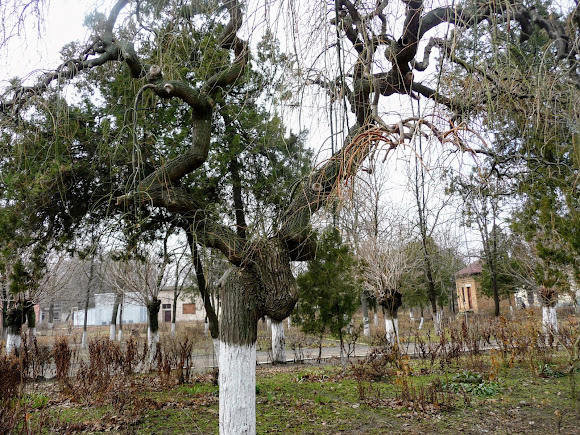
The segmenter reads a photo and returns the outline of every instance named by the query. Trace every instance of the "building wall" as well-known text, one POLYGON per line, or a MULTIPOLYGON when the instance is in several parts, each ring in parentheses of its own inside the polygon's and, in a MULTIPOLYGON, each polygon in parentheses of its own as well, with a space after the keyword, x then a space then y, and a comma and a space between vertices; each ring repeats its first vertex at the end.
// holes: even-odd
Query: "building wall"
MULTIPOLYGON (((177 298, 176 317, 176 322, 185 321, 205 321, 205 312, 203 302, 199 296, 192 298, 191 294, 183 295, 183 293, 177 298)), ((167 289, 161 291, 158 296, 161 301, 161 308, 159 314, 159 322, 171 322, 172 309, 173 305, 174 295, 173 289, 167 289)))
POLYGON ((474 276, 464 276, 456 278, 456 292, 458 299, 457 303, 459 312, 471 311, 478 312, 479 306, 480 284, 475 280, 474 276))
MULTIPOLYGON (((456 278, 456 288, 458 299, 458 311, 461 312, 469 311, 474 312, 493 312, 495 309, 495 305, 493 297, 483 295, 481 291, 481 286, 475 275, 470 275, 456 278), (471 306, 469 303, 469 293, 471 293, 471 306), (465 295, 465 301, 464 299, 463 295, 465 295)), ((500 309, 503 313, 510 308, 510 298, 513 305, 515 299, 511 295, 509 299, 500 299, 500 309)))
MULTIPOLYGON (((95 307, 88 310, 87 319, 87 325, 91 326, 106 325, 110 325, 114 305, 115 297, 115 293, 104 293, 95 295, 95 307)), ((122 324, 143 323, 147 323, 147 310, 145 306, 137 302, 137 295, 128 294, 125 299, 122 311, 122 324)), ((78 310, 73 313, 73 324, 76 326, 82 326, 84 322, 85 310, 78 310)), ((117 315, 117 322, 121 313, 120 309, 117 315)))

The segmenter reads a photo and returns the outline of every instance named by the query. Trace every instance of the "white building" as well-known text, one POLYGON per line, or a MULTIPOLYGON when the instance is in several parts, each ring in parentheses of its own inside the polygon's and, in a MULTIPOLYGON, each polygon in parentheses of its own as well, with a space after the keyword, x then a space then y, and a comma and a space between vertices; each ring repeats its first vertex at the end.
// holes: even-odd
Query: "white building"
MULTIPOLYGON (((115 299, 115 293, 95 294, 95 307, 88 310, 87 325, 91 326, 106 325, 110 325, 115 299)), ((205 312, 202 299, 199 295, 192 297, 191 294, 185 295, 181 294, 177 299, 176 322, 185 321, 204 321, 205 317, 205 312)), ((117 323, 121 315, 123 324, 142 323, 147 323, 148 319, 147 309, 144 303, 140 302, 139 295, 135 294, 127 293, 124 298, 122 310, 118 309, 117 319, 117 323)), ((158 296, 161 301, 161 305, 159 313, 159 322, 171 322, 173 305, 174 294, 173 289, 162 289, 158 296)), ((84 323, 85 310, 75 310, 73 313, 73 326, 82 326, 84 323)))
MULTIPOLYGON (((115 293, 95 294, 95 307, 88 310, 87 321, 87 325, 91 326, 106 325, 110 324, 114 306, 115 298, 115 293)), ((137 302, 137 297, 133 294, 127 294, 123 303, 122 316, 122 320, 123 324, 140 323, 147 323, 147 310, 145 305, 137 302)), ((84 323, 85 310, 77 310, 73 312, 73 326, 82 326, 84 323)), ((121 313, 119 309, 117 316, 117 322, 121 313)))

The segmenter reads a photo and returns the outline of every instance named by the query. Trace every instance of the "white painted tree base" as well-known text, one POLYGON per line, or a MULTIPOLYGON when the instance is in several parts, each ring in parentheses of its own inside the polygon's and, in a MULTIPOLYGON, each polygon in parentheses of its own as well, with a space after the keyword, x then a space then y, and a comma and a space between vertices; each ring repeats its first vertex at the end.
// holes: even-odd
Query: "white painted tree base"
POLYGON ((370 336, 370 329, 369 318, 367 317, 363 317, 363 335, 367 337, 370 336))
POLYGON ((218 364, 218 368, 219 367, 219 363, 220 345, 220 341, 217 339, 212 339, 214 351, 215 360, 218 364))
POLYGON ((111 323, 110 326, 110 330, 109 337, 110 341, 115 341, 116 337, 116 324, 111 323))
POLYGON ((287 320, 287 325, 288 329, 291 329, 292 326, 291 317, 288 317, 287 320))
POLYGON ((378 315, 375 311, 374 316, 374 325, 377 326, 378 326, 378 315))
POLYGON ((387 342, 392 343, 394 343, 396 339, 398 342, 399 331, 399 327, 398 318, 393 319, 386 317, 385 318, 386 336, 387 342))
POLYGON ((150 366, 154 363, 157 352, 157 350, 160 339, 159 331, 154 332, 153 333, 149 327, 148 330, 148 335, 149 357, 149 362, 150 366))
POLYGON ((171 330, 170 334, 173 339, 176 335, 176 325, 173 321, 171 324, 171 330))
POLYGON ((6 353, 9 354, 16 351, 20 349, 22 340, 20 334, 16 334, 8 333, 6 339, 6 353))
POLYGON ((255 406, 256 394, 256 344, 242 346, 220 342, 219 359, 219 433, 225 435, 256 434, 256 410, 255 406))
POLYGON ((542 306, 542 329, 544 334, 552 333, 556 334, 558 331, 558 323, 557 316, 556 307, 550 307, 542 306))
POLYGON ((274 363, 286 363, 285 344, 284 326, 282 322, 278 323, 279 322, 272 321, 271 325, 272 341, 272 359, 274 363))
POLYGON ((81 346, 82 348, 86 348, 87 346, 87 332, 85 331, 83 331, 81 341, 81 346))
POLYGON ((122 329, 119 329, 117 336, 117 341, 120 342, 122 341, 123 331, 122 329))
POLYGON ((29 328, 28 333, 29 343, 31 344, 33 343, 35 338, 36 338, 37 332, 36 327, 32 327, 34 328, 29 328))
POLYGON ((418 328, 420 331, 423 327, 424 321, 424 317, 421 317, 420 319, 420 323, 418 328))
POLYGON ((437 312, 434 317, 434 323, 435 321, 434 327, 436 336, 441 334, 441 326, 443 315, 442 311, 437 311, 437 312))
POLYGON ((206 323, 204 323, 204 335, 207 336, 209 335, 209 325, 206 321, 206 323))

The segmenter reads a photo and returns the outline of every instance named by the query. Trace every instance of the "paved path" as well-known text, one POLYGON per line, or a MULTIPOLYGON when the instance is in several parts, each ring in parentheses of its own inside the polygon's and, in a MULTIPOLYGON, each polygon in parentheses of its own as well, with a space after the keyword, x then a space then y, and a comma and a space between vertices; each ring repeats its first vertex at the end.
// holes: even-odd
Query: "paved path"
MULTIPOLYGON (((292 349, 286 348, 286 359, 288 364, 295 363, 315 363, 318 359, 319 348, 303 348, 298 351, 292 349)), ((193 357, 194 370, 201 372, 217 367, 217 361, 212 354, 198 354, 193 357)), ((325 362, 334 358, 340 358, 340 347, 338 343, 334 344, 331 342, 322 347, 321 360, 325 362)), ((366 344, 357 344, 354 350, 349 354, 349 358, 359 358, 367 356, 374 347, 366 344)), ((272 364, 272 356, 270 351, 257 351, 256 362, 258 366, 272 364)), ((403 352, 411 358, 419 358, 420 354, 410 342, 403 346, 403 352)), ((480 345, 479 352, 486 352, 492 349, 498 349, 497 344, 493 343, 490 345, 480 345)), ((465 346, 460 352, 467 352, 468 350, 465 346)))
MULTIPOLYGON (((318 359, 319 348, 303 348, 296 350, 286 348, 286 357, 287 363, 294 363, 313 362, 318 359)), ((193 357, 193 364, 196 371, 202 371, 217 367, 217 361, 213 354, 198 354, 193 357)), ((340 349, 339 345, 327 345, 322 348, 321 357, 322 361, 340 357, 340 349)), ((257 351, 256 356, 256 365, 262 365, 271 364, 273 359, 270 351, 257 351)), ((367 355, 371 347, 365 344, 356 345, 354 350, 348 357, 363 357, 367 355)))

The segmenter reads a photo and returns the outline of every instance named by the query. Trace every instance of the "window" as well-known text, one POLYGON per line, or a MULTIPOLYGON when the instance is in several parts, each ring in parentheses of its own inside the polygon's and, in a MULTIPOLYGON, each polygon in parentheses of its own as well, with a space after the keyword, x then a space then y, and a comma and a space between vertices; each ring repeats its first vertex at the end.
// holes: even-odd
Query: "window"
POLYGON ((171 304, 162 304, 162 309, 171 309, 171 304))
POLYGON ((196 307, 194 303, 190 303, 188 304, 183 304, 183 314, 195 314, 196 312, 196 307))

